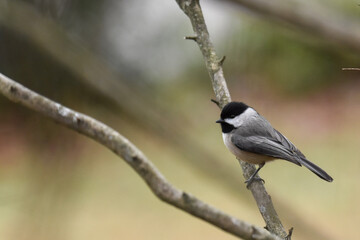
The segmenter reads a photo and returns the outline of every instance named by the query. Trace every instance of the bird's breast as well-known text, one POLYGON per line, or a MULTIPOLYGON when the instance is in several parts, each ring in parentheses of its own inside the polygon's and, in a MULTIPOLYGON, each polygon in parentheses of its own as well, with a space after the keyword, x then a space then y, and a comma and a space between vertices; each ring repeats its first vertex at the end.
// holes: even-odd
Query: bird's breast
POLYGON ((264 155, 248 152, 240 149, 232 143, 231 138, 231 134, 225 134, 223 133, 222 135, 225 146, 229 149, 230 152, 236 156, 236 158, 249 163, 256 164, 261 164, 270 161, 274 160, 275 158, 264 155))

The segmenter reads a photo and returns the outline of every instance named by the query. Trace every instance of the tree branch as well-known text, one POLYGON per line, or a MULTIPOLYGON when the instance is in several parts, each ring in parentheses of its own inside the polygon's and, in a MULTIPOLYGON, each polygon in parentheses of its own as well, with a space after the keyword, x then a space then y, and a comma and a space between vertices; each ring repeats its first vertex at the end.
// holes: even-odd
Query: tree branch
MULTIPOLYGON (((189 18, 196 36, 196 41, 201 51, 205 61, 207 69, 210 75, 217 102, 220 108, 224 107, 231 99, 224 76, 222 68, 222 63, 221 59, 217 57, 214 47, 210 39, 209 33, 207 29, 200 5, 199 0, 176 0, 179 6, 189 18)), ((249 187, 256 201, 261 214, 266 224, 266 228, 271 232, 282 238, 286 238, 287 234, 280 220, 272 203, 271 197, 267 192, 262 182, 257 181, 252 184, 249 187)), ((254 166, 243 161, 239 161, 242 168, 245 179, 248 179, 255 170, 254 166)))
POLYGON ((88 116, 67 108, 30 90, 0 73, 0 91, 4 96, 13 101, 21 104, 37 112, 54 120, 60 124, 65 126, 91 138, 97 142, 103 145, 125 160, 139 175, 147 184, 155 195, 164 201, 220 228, 236 236, 246 239, 279 240, 277 236, 273 235, 264 229, 235 218, 201 201, 195 197, 172 186, 152 163, 146 157, 142 152, 127 139, 106 125, 88 116))

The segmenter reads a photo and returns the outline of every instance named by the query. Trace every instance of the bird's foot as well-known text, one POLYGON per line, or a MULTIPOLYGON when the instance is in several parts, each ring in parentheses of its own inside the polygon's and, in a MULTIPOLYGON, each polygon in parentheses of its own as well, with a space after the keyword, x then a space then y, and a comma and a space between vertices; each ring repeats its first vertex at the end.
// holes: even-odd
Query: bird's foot
POLYGON ((249 186, 255 181, 260 181, 264 183, 266 183, 264 182, 266 181, 261 178, 257 176, 253 176, 251 177, 247 180, 245 181, 246 185, 246 186, 249 190, 249 186))

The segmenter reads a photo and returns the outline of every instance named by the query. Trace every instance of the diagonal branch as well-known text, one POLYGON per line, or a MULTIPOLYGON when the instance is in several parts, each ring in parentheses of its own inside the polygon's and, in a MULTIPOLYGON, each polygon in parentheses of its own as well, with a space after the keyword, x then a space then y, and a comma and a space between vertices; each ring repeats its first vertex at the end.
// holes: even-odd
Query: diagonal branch
POLYGON ((210 223, 234 235, 244 239, 279 240, 277 236, 273 235, 264 229, 235 218, 205 203, 193 196, 172 186, 152 163, 146 157, 142 152, 127 139, 106 125, 88 116, 67 108, 30 90, 0 73, 0 92, 6 97, 58 122, 58 123, 89 137, 111 150, 126 161, 139 175, 147 184, 155 195, 164 201, 192 215, 210 223))
MULTIPOLYGON (((179 6, 190 19, 193 29, 196 35, 194 39, 197 42, 205 60, 206 66, 211 78, 213 87, 219 107, 224 107, 226 103, 230 102, 231 98, 227 87, 222 68, 223 60, 217 57, 214 47, 210 39, 208 30, 207 29, 200 5, 199 0, 176 0, 179 6)), ((271 197, 267 192, 262 182, 257 181, 249 187, 256 201, 261 214, 266 224, 266 228, 271 232, 283 238, 287 237, 287 234, 280 220, 272 203, 271 197)), ((248 179, 255 170, 254 165, 241 161, 239 161, 242 168, 245 179, 248 179)))

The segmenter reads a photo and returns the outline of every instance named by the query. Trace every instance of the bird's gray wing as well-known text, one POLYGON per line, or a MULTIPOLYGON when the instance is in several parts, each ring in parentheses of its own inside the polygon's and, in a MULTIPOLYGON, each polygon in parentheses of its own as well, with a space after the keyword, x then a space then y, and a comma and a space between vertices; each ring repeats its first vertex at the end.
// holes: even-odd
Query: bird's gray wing
POLYGON ((288 139, 275 129, 274 128, 275 134, 275 136, 282 145, 291 150, 291 152, 295 153, 300 159, 299 160, 300 165, 304 165, 306 167, 321 178, 325 180, 330 182, 333 181, 332 177, 329 175, 322 169, 313 163, 306 159, 306 157, 301 152, 301 151, 296 148, 288 139))
POLYGON ((301 166, 303 165, 313 172, 321 178, 329 182, 333 181, 332 177, 327 174, 326 172, 316 165, 308 160, 306 158, 288 139, 275 129, 271 125, 267 120, 258 114, 253 116, 251 120, 241 126, 233 132, 231 141, 241 150, 253 153, 266 155, 272 157, 286 160, 301 166))
POLYGON ((294 144, 290 141, 283 135, 278 131, 276 129, 272 129, 274 130, 273 137, 275 139, 280 143, 287 149, 294 153, 295 153, 301 158, 306 158, 302 152, 296 148, 294 144))
POLYGON ((257 136, 259 135, 251 136, 242 136, 238 134, 234 134, 231 139, 234 145, 241 149, 241 150, 253 153, 260 154, 276 158, 287 160, 291 162, 301 166, 299 161, 299 157, 293 152, 285 146, 275 139, 270 138, 267 136, 257 136))
POLYGON ((265 155, 276 158, 287 160, 301 166, 301 157, 305 157, 288 139, 279 132, 273 128, 269 122, 265 118, 258 114, 249 121, 245 123, 237 129, 235 131, 232 138, 232 142, 239 148, 244 151, 265 155))

